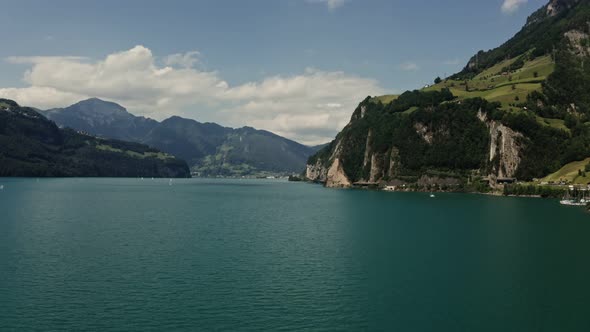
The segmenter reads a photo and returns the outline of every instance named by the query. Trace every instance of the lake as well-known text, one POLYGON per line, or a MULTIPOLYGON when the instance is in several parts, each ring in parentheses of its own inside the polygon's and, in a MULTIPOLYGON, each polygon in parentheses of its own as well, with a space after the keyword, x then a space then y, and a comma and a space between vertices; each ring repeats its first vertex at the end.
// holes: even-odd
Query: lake
POLYGON ((28 331, 33 330, 116 331, 222 330, 405 331, 590 331, 590 216, 583 209, 564 207, 552 200, 439 193, 434 199, 423 193, 393 193, 353 190, 332 190, 316 185, 275 180, 153 179, 0 179, 0 271, 0 330, 28 331))

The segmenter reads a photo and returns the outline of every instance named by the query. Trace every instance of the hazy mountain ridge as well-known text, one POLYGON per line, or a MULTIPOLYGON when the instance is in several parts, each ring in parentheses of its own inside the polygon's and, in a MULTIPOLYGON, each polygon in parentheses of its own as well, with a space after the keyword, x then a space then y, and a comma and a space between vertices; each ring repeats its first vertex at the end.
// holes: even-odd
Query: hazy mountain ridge
POLYGON ((224 175, 232 176, 241 175, 253 175, 261 173, 289 173, 298 172, 304 167, 308 157, 318 150, 314 147, 309 147, 266 131, 247 127, 233 129, 213 123, 203 123, 177 116, 173 116, 161 122, 147 118, 134 116, 121 106, 111 102, 106 102, 96 98, 92 98, 61 109, 48 110, 44 114, 60 126, 73 128, 98 136, 138 142, 152 146, 187 161, 198 174, 207 176, 224 175))
POLYGON ((141 144, 112 140, 101 139, 79 133, 70 129, 59 129, 54 122, 49 120, 31 108, 21 107, 13 101, 0 98, 0 176, 31 176, 40 177, 47 176, 70 177, 187 177, 191 175, 185 162, 141 144))

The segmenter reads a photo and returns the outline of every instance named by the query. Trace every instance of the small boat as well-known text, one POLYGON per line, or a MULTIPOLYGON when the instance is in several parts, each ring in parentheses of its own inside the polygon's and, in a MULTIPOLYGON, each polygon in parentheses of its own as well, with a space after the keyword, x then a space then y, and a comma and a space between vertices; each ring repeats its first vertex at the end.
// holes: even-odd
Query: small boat
POLYGON ((561 199, 560 204, 570 206, 586 206, 586 203, 581 201, 569 200, 562 200, 561 199))
POLYGON ((430 195, 430 198, 435 198, 436 197, 432 192, 430 195))

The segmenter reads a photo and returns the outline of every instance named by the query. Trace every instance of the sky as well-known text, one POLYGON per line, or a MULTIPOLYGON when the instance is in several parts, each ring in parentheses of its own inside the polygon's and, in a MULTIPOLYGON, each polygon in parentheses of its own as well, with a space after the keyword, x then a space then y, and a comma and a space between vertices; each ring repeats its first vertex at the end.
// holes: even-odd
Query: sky
POLYGON ((250 126, 271 131, 309 145, 328 142, 345 126, 358 103, 368 96, 398 93, 430 84, 435 77, 450 75, 460 70, 478 50, 494 48, 515 34, 524 24, 528 15, 545 4, 547 0, 188 0, 116 0, 87 1, 73 0, 0 0, 3 13, 0 23, 0 97, 16 100, 19 104, 44 109, 67 106, 83 99, 94 97, 117 102, 134 114, 161 120, 173 115, 234 127, 250 126))

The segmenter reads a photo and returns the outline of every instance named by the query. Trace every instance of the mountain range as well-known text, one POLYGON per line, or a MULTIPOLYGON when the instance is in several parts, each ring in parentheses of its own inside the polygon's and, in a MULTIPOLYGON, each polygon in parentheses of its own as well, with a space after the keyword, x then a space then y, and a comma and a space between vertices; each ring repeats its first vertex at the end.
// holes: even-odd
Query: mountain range
POLYGON ((521 31, 499 47, 475 54, 462 71, 447 78, 436 78, 432 86, 398 95, 368 97, 359 104, 349 123, 330 144, 308 160, 306 175, 309 180, 325 183, 328 187, 379 186, 393 189, 486 191, 502 188, 504 184, 520 181, 541 185, 557 178, 557 174, 569 174, 558 181, 586 185, 590 180, 586 173, 590 166, 582 164, 590 155, 590 17, 590 0, 553 0, 530 16, 521 31), (567 173, 562 170, 581 166, 567 173))
POLYGON ((235 129, 221 126, 214 123, 201 123, 197 121, 174 116, 160 122, 149 118, 134 116, 123 107, 115 103, 92 98, 67 107, 48 110, 42 113, 61 127, 73 128, 100 137, 136 142, 148 145, 187 161, 195 174, 207 176, 247 176, 265 174, 280 174, 299 173, 305 166, 308 158, 321 147, 309 147, 266 131, 247 127, 235 129))
POLYGON ((183 161, 142 144, 99 138, 69 129, 62 129, 32 108, 22 107, 12 100, 0 99, 0 176, 57 177, 190 177, 190 172, 187 164, 183 161))

